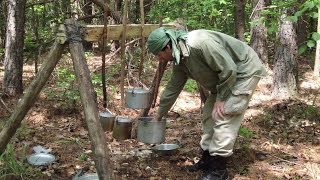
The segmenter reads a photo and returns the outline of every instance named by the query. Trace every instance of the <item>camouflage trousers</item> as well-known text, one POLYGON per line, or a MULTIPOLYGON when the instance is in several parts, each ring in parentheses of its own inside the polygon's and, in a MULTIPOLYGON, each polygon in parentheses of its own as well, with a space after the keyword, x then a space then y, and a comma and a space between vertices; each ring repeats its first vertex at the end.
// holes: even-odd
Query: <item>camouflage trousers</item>
POLYGON ((249 102, 256 87, 261 77, 253 76, 253 77, 245 80, 237 81, 235 85, 231 90, 230 94, 224 105, 225 109, 225 116, 222 118, 218 116, 212 117, 213 106, 216 100, 216 94, 210 94, 205 103, 203 108, 202 121, 203 129, 203 133, 200 144, 203 150, 208 150, 211 156, 217 155, 225 157, 231 156, 233 153, 233 149, 240 127, 242 120, 243 120, 245 111, 248 107, 249 102))

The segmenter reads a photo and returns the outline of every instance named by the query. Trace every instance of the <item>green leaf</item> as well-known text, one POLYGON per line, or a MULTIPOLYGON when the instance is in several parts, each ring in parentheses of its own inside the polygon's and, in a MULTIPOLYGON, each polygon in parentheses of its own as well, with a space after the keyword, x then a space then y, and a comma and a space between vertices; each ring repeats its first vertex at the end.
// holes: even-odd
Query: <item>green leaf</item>
POLYGON ((288 16, 287 18, 288 20, 296 23, 298 20, 298 16, 288 16))
POLYGON ((316 32, 313 32, 312 34, 312 38, 314 41, 318 41, 320 38, 320 34, 316 32))
POLYGON ((311 15, 310 16, 313 18, 318 18, 319 14, 317 12, 313 12, 309 14, 311 15))
POLYGON ((312 9, 315 5, 315 3, 311 1, 309 1, 305 3, 305 6, 309 8, 310 9, 312 9))
POLYGON ((307 49, 307 45, 303 44, 305 45, 300 46, 298 50, 299 55, 303 54, 307 49))
POLYGON ((279 7, 275 5, 272 5, 268 6, 268 8, 275 8, 279 7))
POLYGON ((221 5, 226 4, 228 3, 224 0, 220 0, 219 2, 221 5))
POLYGON ((315 47, 316 44, 314 40, 308 40, 307 45, 309 48, 315 47))
POLYGON ((303 11, 298 11, 293 15, 295 16, 299 16, 303 15, 303 11))
POLYGON ((198 88, 197 84, 194 80, 190 80, 190 78, 186 83, 184 87, 184 90, 188 92, 194 93, 197 92, 198 88))

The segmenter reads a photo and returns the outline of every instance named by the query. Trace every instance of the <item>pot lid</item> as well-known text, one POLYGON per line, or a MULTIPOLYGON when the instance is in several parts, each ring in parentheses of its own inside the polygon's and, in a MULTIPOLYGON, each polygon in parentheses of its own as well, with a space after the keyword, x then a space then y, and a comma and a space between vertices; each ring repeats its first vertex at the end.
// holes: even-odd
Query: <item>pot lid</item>
POLYGON ((112 113, 106 112, 100 112, 100 114, 99 112, 100 116, 105 117, 115 117, 112 113))
POLYGON ((126 89, 126 92, 137 94, 143 94, 151 92, 149 91, 151 90, 140 88, 132 88, 130 89, 126 89))
POLYGON ((116 119, 117 122, 127 123, 131 123, 131 119, 128 117, 121 116, 117 116, 116 119))

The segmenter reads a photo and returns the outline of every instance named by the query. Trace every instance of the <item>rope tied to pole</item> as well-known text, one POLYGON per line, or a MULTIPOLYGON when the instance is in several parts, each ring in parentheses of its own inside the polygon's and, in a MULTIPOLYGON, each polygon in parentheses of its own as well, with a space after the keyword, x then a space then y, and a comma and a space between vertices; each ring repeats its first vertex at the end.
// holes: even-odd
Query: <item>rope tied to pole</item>
POLYGON ((83 40, 85 29, 85 28, 78 24, 72 24, 64 23, 65 27, 66 27, 67 39, 69 43, 81 43, 83 40))

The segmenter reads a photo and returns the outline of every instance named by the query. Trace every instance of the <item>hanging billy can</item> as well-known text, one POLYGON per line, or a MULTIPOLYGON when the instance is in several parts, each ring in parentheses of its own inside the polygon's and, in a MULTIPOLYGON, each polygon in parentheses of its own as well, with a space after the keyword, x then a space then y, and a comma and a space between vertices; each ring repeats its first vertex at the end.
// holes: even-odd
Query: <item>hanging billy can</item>
POLYGON ((115 119, 115 121, 113 129, 113 137, 118 140, 122 140, 129 139, 131 138, 132 122, 132 120, 130 118, 121 116, 117 116, 115 119))
POLYGON ((145 143, 153 144, 162 143, 165 139, 165 133, 166 123, 165 119, 161 119, 160 121, 154 120, 153 121, 153 117, 141 117, 138 119, 137 138, 138 140, 145 143))
POLYGON ((115 119, 115 115, 114 115, 110 112, 101 112, 99 113, 100 117, 100 122, 102 127, 104 131, 112 131, 114 124, 115 119))
POLYGON ((142 109, 147 108, 149 100, 150 92, 150 90, 141 88, 132 88, 130 89, 126 89, 125 95, 126 93, 125 100, 126 107, 134 109, 142 109))

